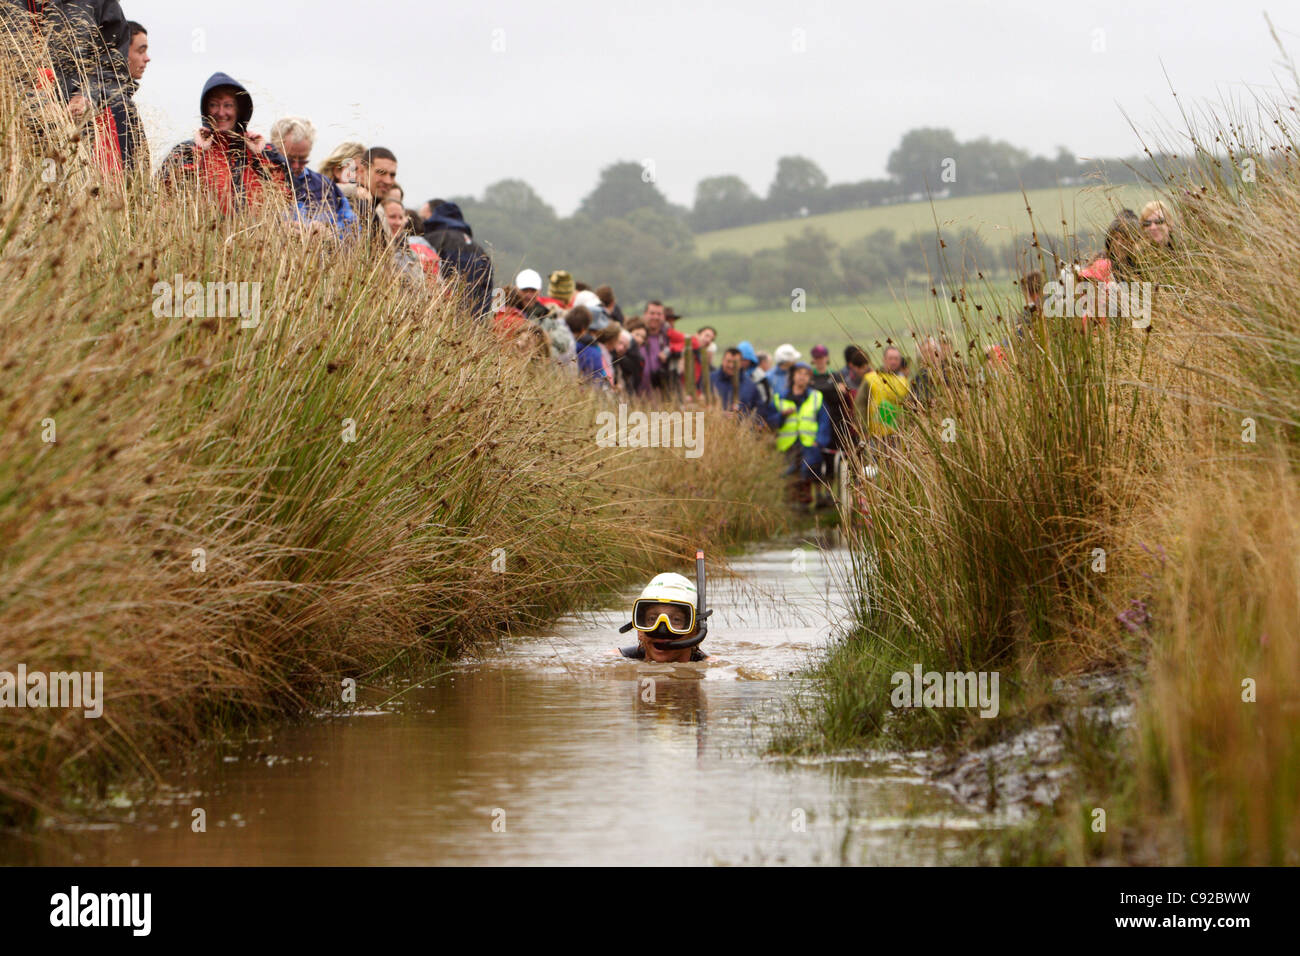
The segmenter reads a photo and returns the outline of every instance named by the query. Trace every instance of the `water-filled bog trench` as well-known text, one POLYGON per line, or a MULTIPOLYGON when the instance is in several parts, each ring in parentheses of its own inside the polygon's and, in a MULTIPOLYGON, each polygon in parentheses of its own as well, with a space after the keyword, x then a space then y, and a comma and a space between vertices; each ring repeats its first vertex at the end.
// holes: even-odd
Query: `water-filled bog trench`
POLYGON ((611 657, 636 589, 611 606, 566 618, 546 633, 507 640, 379 707, 359 707, 349 715, 296 721, 253 741, 197 761, 145 800, 97 809, 89 823, 40 829, 31 840, 10 841, 3 862, 178 865, 932 863, 950 861, 984 820, 926 781, 900 754, 795 760, 765 755, 765 741, 801 682, 795 676, 845 619, 842 580, 848 557, 841 549, 795 554, 790 547, 756 552, 731 561, 736 577, 710 580, 711 628, 705 646, 714 659, 706 664, 654 665, 611 657), (207 832, 193 832, 194 808, 205 811, 207 832))

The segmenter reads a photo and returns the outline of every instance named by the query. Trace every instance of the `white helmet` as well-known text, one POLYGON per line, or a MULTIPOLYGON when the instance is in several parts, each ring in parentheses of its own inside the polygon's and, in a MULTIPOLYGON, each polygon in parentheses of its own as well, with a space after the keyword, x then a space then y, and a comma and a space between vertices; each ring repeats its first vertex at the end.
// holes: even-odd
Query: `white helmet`
POLYGON ((638 631, 652 631, 662 622, 673 634, 688 634, 695 631, 697 610, 697 586, 683 575, 669 572, 660 574, 651 580, 634 603, 633 622, 638 631), (687 613, 683 616, 679 615, 671 616, 660 608, 657 613, 651 609, 663 605, 678 605, 687 613), (681 626, 684 619, 685 627, 681 626))
POLYGON ((520 290, 530 289, 539 291, 542 287, 542 281, 539 273, 531 269, 525 269, 518 273, 514 283, 515 287, 520 290))

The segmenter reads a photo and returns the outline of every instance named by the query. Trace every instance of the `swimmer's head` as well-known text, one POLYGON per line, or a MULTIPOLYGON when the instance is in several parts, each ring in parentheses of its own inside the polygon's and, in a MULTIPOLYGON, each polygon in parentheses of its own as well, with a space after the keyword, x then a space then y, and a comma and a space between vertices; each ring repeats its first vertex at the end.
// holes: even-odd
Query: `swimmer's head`
POLYGON ((658 662, 677 662, 690 660, 693 646, 675 648, 668 645, 684 640, 688 641, 698 633, 696 586, 681 574, 665 573, 657 576, 648 584, 634 604, 633 622, 638 634, 638 639, 645 650, 646 659, 658 662))

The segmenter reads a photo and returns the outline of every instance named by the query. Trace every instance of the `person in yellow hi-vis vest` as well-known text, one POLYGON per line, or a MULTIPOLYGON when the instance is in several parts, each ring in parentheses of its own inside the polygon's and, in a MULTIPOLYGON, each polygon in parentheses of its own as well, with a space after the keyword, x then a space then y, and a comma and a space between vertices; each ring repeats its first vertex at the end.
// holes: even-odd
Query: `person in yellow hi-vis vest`
POLYGON ((810 386, 814 371, 807 363, 799 362, 791 369, 789 386, 786 392, 776 397, 775 404, 782 417, 782 423, 777 433, 776 448, 787 455, 790 463, 785 474, 797 476, 796 494, 800 503, 812 505, 812 482, 822 459, 824 449, 832 438, 831 423, 822 392, 810 386))
POLYGON ((891 444, 900 424, 904 403, 909 393, 909 382, 901 373, 902 355, 896 347, 888 346, 883 355, 882 370, 867 373, 858 391, 855 403, 859 420, 866 423, 868 433, 871 439, 891 444))

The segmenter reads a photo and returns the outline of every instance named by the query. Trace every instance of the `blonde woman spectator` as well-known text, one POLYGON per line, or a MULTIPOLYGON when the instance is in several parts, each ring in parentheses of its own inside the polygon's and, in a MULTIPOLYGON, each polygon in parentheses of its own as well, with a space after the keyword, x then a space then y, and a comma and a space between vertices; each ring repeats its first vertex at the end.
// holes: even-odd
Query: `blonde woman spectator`
POLYGON ((408 218, 400 200, 393 198, 382 200, 380 204, 383 211, 385 223, 391 235, 395 239, 405 240, 408 227, 408 218))
POLYGON ((1144 205, 1140 213, 1140 223, 1143 234, 1151 242, 1157 246, 1170 250, 1173 246, 1170 218, 1166 208, 1160 200, 1154 200, 1144 205))
POLYGON ((384 225, 389 235, 394 252, 394 261, 405 277, 423 285, 427 281, 423 266, 419 257, 407 240, 408 222, 406 211, 397 199, 386 199, 379 203, 384 225))
POLYGON ((356 192, 356 173, 358 164, 365 151, 364 143, 350 141, 341 144, 332 151, 321 164, 319 171, 323 176, 337 184, 342 192, 351 202, 355 202, 356 192))

